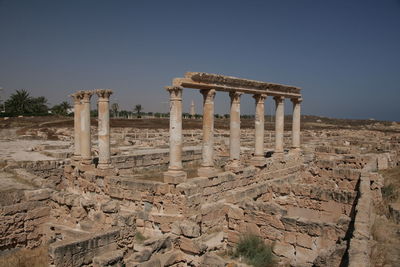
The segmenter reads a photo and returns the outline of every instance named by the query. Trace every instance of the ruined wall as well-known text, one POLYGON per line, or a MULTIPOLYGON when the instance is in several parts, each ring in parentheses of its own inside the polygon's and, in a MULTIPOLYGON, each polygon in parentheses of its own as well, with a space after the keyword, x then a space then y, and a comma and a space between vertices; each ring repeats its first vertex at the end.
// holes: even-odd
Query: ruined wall
POLYGON ((36 190, 15 190, 7 192, 2 192, 2 196, 0 199, 0 250, 26 247, 31 248, 37 247, 41 245, 43 240, 44 232, 43 224, 48 221, 50 213, 50 207, 48 206, 51 190, 47 189, 40 189, 36 190))

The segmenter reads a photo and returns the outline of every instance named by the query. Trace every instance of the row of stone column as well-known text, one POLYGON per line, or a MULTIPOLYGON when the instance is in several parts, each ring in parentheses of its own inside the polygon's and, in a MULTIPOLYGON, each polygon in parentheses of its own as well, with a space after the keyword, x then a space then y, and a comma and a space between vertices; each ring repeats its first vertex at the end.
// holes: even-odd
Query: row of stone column
POLYGON ((109 99, 112 93, 112 90, 102 89, 90 91, 78 91, 71 95, 74 101, 74 158, 73 156, 74 161, 79 162, 84 165, 90 165, 92 162, 91 141, 90 122, 90 100, 93 94, 97 94, 98 98, 98 137, 99 155, 98 168, 102 169, 106 169, 110 168, 111 159, 110 146, 110 130, 109 99))
MULTIPOLYGON (((170 95, 170 159, 169 170, 165 174, 167 180, 172 177, 185 178, 185 174, 182 169, 182 148, 183 144, 182 135, 182 87, 173 86, 166 88, 170 95)), ((201 166, 198 170, 199 176, 206 176, 215 174, 213 155, 214 151, 214 100, 216 92, 213 88, 205 90, 201 90, 203 97, 203 132, 202 155, 202 161, 201 166)), ((228 165, 229 168, 240 168, 240 102, 241 92, 230 92, 229 95, 231 100, 230 113, 230 161, 228 165)), ((264 105, 267 95, 263 94, 257 94, 253 96, 256 104, 255 123, 255 150, 252 162, 256 165, 260 165, 265 164, 264 149, 264 105)), ((276 106, 275 117, 275 154, 280 155, 284 153, 284 97, 280 96, 274 96, 276 106)), ((301 112, 300 108, 301 98, 292 98, 293 108, 292 137, 292 148, 298 150, 300 147, 300 120, 301 112)))

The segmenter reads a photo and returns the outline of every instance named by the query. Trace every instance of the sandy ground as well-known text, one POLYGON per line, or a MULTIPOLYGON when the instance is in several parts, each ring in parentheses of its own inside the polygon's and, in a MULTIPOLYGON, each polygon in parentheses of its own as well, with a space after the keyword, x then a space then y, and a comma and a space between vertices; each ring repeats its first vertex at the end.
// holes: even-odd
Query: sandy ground
POLYGON ((69 143, 62 141, 54 141, 32 140, 8 140, 0 139, 0 160, 28 161, 47 160, 56 160, 57 158, 47 156, 37 151, 32 151, 33 148, 39 145, 64 145, 69 143))

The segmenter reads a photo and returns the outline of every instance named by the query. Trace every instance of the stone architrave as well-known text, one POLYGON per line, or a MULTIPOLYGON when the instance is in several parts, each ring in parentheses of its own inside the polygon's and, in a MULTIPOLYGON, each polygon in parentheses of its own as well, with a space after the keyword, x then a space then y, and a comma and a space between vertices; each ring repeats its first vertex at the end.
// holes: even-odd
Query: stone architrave
POLYGON ((92 91, 83 91, 82 96, 81 116, 80 123, 81 123, 80 132, 81 136, 80 140, 81 152, 81 163, 85 165, 90 165, 92 161, 91 148, 91 143, 90 120, 90 100, 93 93, 92 91))
POLYGON ((214 160, 213 156, 214 148, 214 100, 216 91, 212 89, 207 90, 200 90, 203 95, 203 131, 202 154, 202 161, 201 166, 198 170, 198 176, 211 176, 216 174, 217 172, 214 166, 214 160))
POLYGON ((293 104, 293 113, 292 118, 293 116, 292 127, 292 148, 296 150, 300 150, 300 131, 301 111, 301 105, 302 99, 300 98, 292 98, 291 100, 293 104))
POLYGON ((109 99, 112 93, 112 90, 98 89, 96 93, 98 97, 98 135, 99 153, 99 157, 98 168, 103 169, 107 169, 111 167, 110 139, 110 114, 109 99))
POLYGON ((268 96, 264 94, 257 94, 252 97, 255 99, 256 108, 255 117, 255 149, 254 156, 251 161, 254 165, 258 166, 262 166, 266 164, 266 160, 264 154, 264 106, 265 100, 268 96))
POLYGON ((240 98, 243 93, 239 92, 230 92, 229 95, 231 99, 230 118, 230 161, 227 166, 227 169, 234 169, 240 167, 240 98))
POLYGON ((183 171, 182 162, 182 148, 183 144, 182 129, 182 87, 176 86, 170 86, 165 88, 170 94, 170 122, 169 133, 170 135, 169 139, 170 143, 169 164, 168 171, 164 173, 164 182, 173 184, 177 184, 183 182, 187 179, 187 174, 183 171))
POLYGON ((80 140, 81 132, 80 134, 81 120, 81 108, 82 104, 81 102, 83 98, 83 91, 78 91, 73 94, 69 95, 73 98, 74 104, 74 153, 73 160, 75 161, 79 161, 81 157, 81 149, 80 140))
POLYGON ((278 155, 283 154, 284 150, 284 97, 278 96, 274 97, 274 98, 276 106, 275 117, 275 149, 274 153, 278 155))

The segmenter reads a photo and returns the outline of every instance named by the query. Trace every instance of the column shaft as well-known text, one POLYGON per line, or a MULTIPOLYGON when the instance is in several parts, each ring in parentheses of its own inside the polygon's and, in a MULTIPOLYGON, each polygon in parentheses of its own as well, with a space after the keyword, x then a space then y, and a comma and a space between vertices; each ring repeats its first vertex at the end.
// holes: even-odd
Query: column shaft
POLYGON ((182 149, 183 145, 182 128, 182 87, 175 86, 165 87, 170 94, 170 112, 169 143, 170 141, 169 148, 170 151, 169 156, 169 164, 168 171, 164 173, 164 182, 176 184, 182 182, 186 181, 186 174, 183 170, 182 163, 182 149))
POLYGON ((84 91, 83 94, 81 109, 81 118, 80 120, 81 124, 80 131, 81 137, 80 141, 81 151, 81 159, 82 163, 86 164, 90 164, 92 159, 91 156, 91 144, 90 121, 90 99, 93 93, 90 91, 84 91))
POLYGON ((102 169, 106 169, 110 167, 111 160, 110 145, 110 121, 109 102, 109 98, 112 93, 112 90, 106 90, 100 89, 95 91, 99 98, 98 101, 98 133, 99 155, 99 162, 98 167, 102 169))
POLYGON ((292 147, 295 149, 299 149, 300 147, 300 130, 301 110, 301 103, 302 99, 300 98, 298 99, 292 99, 293 107, 293 113, 292 118, 293 116, 292 127, 292 147))
POLYGON ((80 134, 81 120, 81 109, 82 91, 79 91, 71 95, 74 101, 74 160, 79 160, 81 155, 81 149, 80 140, 81 132, 80 134))
POLYGON ((201 176, 206 176, 210 175, 215 174, 213 154, 214 150, 214 104, 215 90, 211 89, 212 90, 200 90, 203 95, 203 131, 202 154, 202 159, 201 168, 198 169, 198 174, 201 176))
POLYGON ((230 118, 230 160, 233 161, 239 161, 240 159, 240 96, 243 94, 239 92, 232 92, 229 94, 231 99, 230 118))
POLYGON ((283 153, 284 151, 284 146, 283 148, 284 142, 284 97, 274 97, 275 103, 276 103, 275 122, 275 153, 283 153))
POLYGON ((266 98, 266 95, 254 95, 255 100, 256 104, 255 121, 255 148, 254 157, 257 158, 264 158, 264 102, 266 98))

